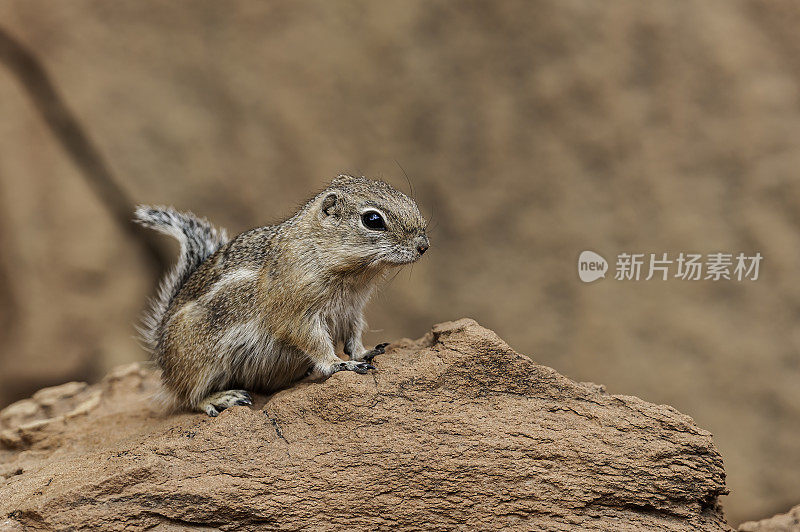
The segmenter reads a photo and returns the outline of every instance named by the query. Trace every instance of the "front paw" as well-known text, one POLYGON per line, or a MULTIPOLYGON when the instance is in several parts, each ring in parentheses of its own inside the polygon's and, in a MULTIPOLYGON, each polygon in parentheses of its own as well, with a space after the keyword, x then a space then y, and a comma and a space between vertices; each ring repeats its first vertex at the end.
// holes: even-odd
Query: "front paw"
POLYGON ((385 348, 389 345, 388 341, 387 343, 381 343, 377 345, 373 349, 366 352, 363 357, 363 360, 370 362, 374 359, 375 356, 385 353, 385 348))
POLYGON ((332 369, 333 369, 332 373, 340 371, 353 371, 360 374, 365 374, 371 369, 377 369, 369 363, 363 362, 354 361, 346 361, 335 364, 332 369))

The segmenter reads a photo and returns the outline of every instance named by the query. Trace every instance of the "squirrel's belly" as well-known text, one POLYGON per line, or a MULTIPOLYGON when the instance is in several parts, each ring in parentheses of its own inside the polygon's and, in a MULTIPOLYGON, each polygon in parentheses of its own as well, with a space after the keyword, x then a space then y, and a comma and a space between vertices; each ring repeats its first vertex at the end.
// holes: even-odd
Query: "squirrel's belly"
POLYGON ((231 375, 231 385, 236 385, 248 389, 264 392, 272 392, 290 385, 304 376, 311 366, 311 362, 303 352, 293 347, 263 336, 252 336, 248 338, 240 337, 243 342, 231 350, 228 360, 229 375, 231 375))

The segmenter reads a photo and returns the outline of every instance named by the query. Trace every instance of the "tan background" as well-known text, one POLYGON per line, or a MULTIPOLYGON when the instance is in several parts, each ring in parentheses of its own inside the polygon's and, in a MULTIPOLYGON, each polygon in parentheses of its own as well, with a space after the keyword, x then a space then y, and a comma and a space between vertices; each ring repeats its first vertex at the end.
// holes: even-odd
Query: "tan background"
MULTIPOLYGON (((574 379, 605 383, 610 391, 673 405, 712 432, 725 460, 731 494, 724 502, 731 523, 771 515, 800 502, 800 285, 797 274, 800 258, 800 5, 796 2, 681 1, 547 2, 186 2, 5 0, 0 5, 0 24, 35 51, 135 201, 165 203, 199 212, 235 232, 282 218, 340 170, 383 177, 406 188, 397 160, 408 172, 423 210, 433 218, 432 249, 420 263, 403 271, 370 305, 371 342, 422 334, 435 322, 471 315, 520 350, 574 379), (613 259, 619 252, 761 252, 765 259, 757 282, 579 282, 575 271, 577 255, 588 248, 613 259)), ((134 342, 132 325, 152 288, 145 261, 127 236, 117 228, 48 131, 13 76, 0 69, 0 402, 9 402, 41 386, 73 379, 96 379, 111 366, 146 356, 134 342)))

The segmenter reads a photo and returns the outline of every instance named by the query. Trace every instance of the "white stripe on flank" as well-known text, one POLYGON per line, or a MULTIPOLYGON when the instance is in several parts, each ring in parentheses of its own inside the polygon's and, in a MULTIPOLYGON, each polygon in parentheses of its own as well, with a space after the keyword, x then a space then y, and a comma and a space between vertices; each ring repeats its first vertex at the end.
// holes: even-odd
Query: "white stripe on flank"
POLYGON ((225 273, 200 299, 200 301, 206 303, 213 299, 217 293, 228 285, 243 283, 254 281, 258 278, 258 271, 246 268, 242 268, 225 273))

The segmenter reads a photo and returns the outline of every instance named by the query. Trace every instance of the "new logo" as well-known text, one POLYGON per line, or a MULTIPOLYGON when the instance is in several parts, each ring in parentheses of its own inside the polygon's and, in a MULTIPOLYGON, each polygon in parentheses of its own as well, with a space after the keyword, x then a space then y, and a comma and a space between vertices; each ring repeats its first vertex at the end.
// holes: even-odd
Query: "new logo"
POLYGON ((592 282, 600 278, 605 278, 605 274, 608 269, 608 263, 601 255, 589 250, 581 252, 578 261, 578 274, 581 280, 586 283, 592 282))

